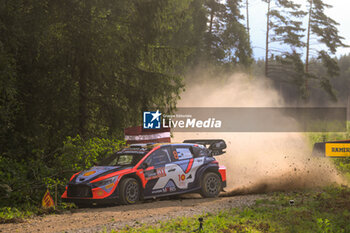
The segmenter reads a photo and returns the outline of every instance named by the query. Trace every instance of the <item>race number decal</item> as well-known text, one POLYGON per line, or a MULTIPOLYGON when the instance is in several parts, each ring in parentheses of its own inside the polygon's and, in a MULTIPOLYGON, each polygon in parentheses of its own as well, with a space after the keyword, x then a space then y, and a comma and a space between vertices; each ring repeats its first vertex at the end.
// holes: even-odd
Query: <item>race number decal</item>
POLYGON ((178 160, 179 157, 178 156, 177 150, 176 152, 174 149, 173 153, 175 160, 178 160))
POLYGON ((186 177, 183 173, 182 175, 178 175, 179 179, 179 181, 184 181, 186 177))

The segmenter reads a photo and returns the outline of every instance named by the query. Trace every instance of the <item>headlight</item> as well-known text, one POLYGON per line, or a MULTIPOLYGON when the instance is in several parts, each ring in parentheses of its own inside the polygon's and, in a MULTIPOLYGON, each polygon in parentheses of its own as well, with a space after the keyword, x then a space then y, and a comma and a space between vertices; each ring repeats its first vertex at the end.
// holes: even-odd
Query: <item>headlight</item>
POLYGON ((113 184, 116 180, 118 176, 114 176, 116 177, 107 178, 107 179, 92 183, 93 186, 98 187, 105 186, 111 184, 113 184))

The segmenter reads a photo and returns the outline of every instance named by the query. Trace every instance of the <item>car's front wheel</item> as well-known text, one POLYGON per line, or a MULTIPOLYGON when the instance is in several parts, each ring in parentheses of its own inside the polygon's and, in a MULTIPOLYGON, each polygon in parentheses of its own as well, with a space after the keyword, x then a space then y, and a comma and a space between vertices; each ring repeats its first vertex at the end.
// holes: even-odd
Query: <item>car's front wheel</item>
POLYGON ((123 204, 133 204, 139 201, 140 195, 140 188, 139 184, 137 180, 133 178, 125 178, 127 179, 123 179, 120 185, 120 202, 123 204))
POLYGON ((202 197, 210 198, 217 197, 221 191, 222 185, 221 179, 219 175, 213 172, 209 172, 204 175, 204 176, 201 183, 201 190, 200 195, 201 193, 202 197))

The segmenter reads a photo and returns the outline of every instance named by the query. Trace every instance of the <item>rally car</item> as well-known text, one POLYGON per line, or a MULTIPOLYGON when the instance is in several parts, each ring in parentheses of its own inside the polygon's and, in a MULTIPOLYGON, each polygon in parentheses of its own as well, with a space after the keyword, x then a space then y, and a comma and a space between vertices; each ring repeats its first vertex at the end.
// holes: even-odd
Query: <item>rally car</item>
POLYGON ((182 143, 144 144, 134 144, 127 147, 100 162, 99 164, 86 171, 82 171, 77 173, 72 176, 61 198, 66 202, 72 202, 79 206, 90 204, 109 203, 134 204, 140 200, 180 194, 194 192, 200 193, 203 197, 217 197, 226 185, 226 168, 219 165, 214 156, 223 154, 226 144, 224 140, 186 140, 182 143))

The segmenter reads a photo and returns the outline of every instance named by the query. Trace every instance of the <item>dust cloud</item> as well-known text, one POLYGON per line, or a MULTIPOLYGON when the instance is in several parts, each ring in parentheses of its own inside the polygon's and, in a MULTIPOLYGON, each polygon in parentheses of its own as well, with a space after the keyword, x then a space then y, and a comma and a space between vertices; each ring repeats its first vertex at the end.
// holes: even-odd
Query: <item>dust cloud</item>
MULTIPOLYGON (((226 154, 215 157, 221 164, 227 166, 227 191, 224 195, 255 193, 260 193, 272 191, 284 191, 318 187, 333 184, 345 184, 344 180, 330 161, 326 158, 311 157, 312 146, 305 133, 240 133, 236 132, 214 133, 185 133, 175 132, 173 141, 180 142, 186 139, 204 139, 217 138, 224 139, 227 144, 226 154)), ((195 82, 188 85, 186 90, 177 107, 284 107, 284 102, 278 93, 264 77, 249 77, 244 74, 238 74, 215 81, 195 82)))

